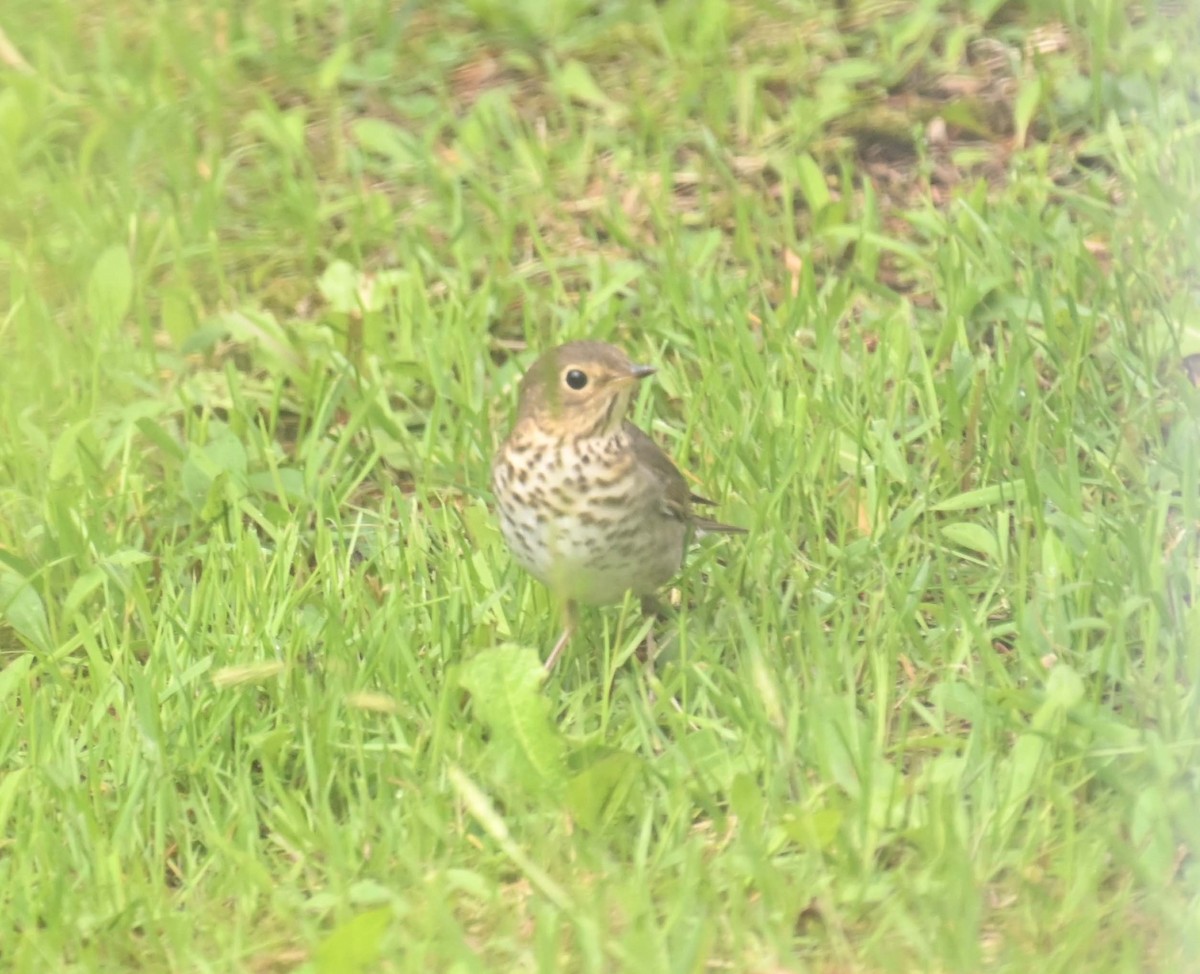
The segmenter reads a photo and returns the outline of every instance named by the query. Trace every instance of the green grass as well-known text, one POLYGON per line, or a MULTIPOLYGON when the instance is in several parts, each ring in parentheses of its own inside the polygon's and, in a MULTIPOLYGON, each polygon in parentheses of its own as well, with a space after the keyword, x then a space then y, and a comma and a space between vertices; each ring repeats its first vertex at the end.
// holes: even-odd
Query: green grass
POLYGON ((1200 104, 1193 64, 1200 33, 1188 4, 816 2, 706 0, 384 3, 373 0, 102 4, 55 1, 4 7, 0 83, 0 555, 0 958, 6 971, 315 971, 1200 971, 1200 610, 1190 596, 1200 579, 1200 406, 1178 363, 1200 347, 1200 104), (584 335, 614 341, 660 369, 636 416, 749 536, 702 543, 680 580, 653 674, 633 657, 645 630, 632 605, 595 611, 551 680, 538 682, 558 625, 546 594, 511 564, 489 510, 488 459, 510 420, 514 380, 540 348, 584 335))

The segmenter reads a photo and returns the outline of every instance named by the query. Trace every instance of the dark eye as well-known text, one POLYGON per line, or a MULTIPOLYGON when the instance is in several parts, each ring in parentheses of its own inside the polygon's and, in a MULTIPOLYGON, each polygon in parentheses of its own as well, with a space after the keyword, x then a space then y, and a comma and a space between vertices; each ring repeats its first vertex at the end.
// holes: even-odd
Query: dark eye
POLYGON ((588 384, 588 377, 583 371, 576 369, 571 369, 566 373, 565 378, 566 383, 572 390, 581 390, 588 384))

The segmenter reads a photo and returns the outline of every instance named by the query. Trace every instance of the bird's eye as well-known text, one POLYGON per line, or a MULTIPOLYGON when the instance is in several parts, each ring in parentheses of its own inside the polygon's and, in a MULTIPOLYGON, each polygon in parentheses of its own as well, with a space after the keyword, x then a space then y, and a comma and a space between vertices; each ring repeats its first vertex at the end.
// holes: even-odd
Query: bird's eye
POLYGON ((580 370, 576 369, 572 369, 566 372, 565 378, 566 384, 572 389, 577 391, 583 389, 587 384, 589 380, 587 374, 580 370))

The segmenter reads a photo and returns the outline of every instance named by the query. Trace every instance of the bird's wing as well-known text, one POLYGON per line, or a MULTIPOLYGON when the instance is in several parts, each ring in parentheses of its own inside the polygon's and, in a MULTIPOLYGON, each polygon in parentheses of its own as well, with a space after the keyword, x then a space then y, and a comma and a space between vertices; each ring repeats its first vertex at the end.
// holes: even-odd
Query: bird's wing
POLYGON ((663 486, 664 507, 670 515, 691 525, 700 531, 731 533, 746 533, 742 529, 704 518, 695 517, 691 511, 691 503, 710 504, 715 503, 691 493, 682 474, 664 451, 646 434, 632 423, 626 422, 624 427, 639 462, 649 470, 663 486))
POLYGON ((662 486, 664 507, 669 515, 685 522, 690 521, 690 504, 691 496, 684 477, 664 451, 646 434, 631 423, 625 422, 624 430, 630 441, 639 464, 647 469, 656 482, 662 486))

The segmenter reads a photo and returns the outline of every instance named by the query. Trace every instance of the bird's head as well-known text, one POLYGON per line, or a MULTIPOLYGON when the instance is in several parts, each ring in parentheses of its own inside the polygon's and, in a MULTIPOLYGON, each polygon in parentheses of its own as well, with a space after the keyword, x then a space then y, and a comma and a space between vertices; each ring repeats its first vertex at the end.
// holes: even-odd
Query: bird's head
POLYGON ((543 431, 571 437, 609 436, 622 426, 638 381, 654 373, 654 367, 636 365, 617 347, 601 342, 579 341, 562 345, 546 352, 532 364, 521 381, 517 422, 531 422, 543 431))

